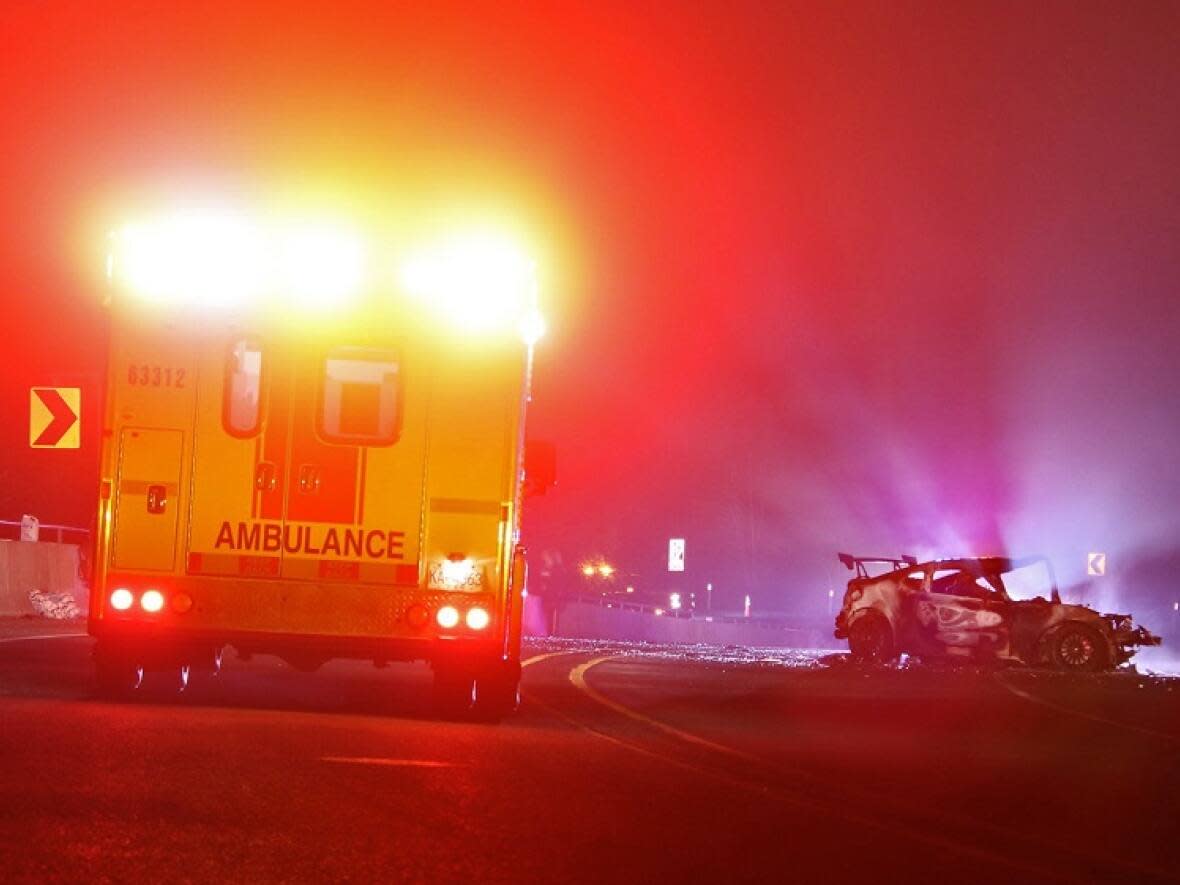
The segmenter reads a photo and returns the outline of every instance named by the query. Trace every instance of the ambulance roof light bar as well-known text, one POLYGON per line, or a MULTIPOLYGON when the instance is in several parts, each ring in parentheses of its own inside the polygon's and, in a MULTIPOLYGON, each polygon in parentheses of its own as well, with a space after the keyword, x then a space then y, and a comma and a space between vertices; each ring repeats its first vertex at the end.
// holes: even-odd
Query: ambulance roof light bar
POLYGON ((259 232, 243 217, 223 212, 201 211, 182 213, 152 221, 128 224, 113 234, 107 274, 145 302, 171 306, 200 305, 212 308, 229 307, 253 300, 264 285, 259 232))
POLYGON ((107 265, 108 277, 146 303, 172 307, 195 307, 213 311, 256 306, 268 298, 281 297, 287 304, 313 310, 325 310, 347 305, 360 293, 365 275, 365 249, 361 238, 343 224, 293 222, 263 227, 241 213, 219 210, 193 210, 124 226, 113 234, 107 265))
MULTIPOLYGON (((108 277, 145 303, 174 308, 195 308, 214 311, 253 309, 269 301, 315 313, 349 306, 371 281, 364 239, 344 224, 294 221, 264 225, 237 211, 194 209, 124 226, 113 234, 107 264, 108 277)), ((439 317, 457 332, 480 334, 516 328, 530 346, 544 333, 544 322, 539 311, 535 266, 518 244, 499 233, 484 231, 450 236, 414 250, 400 261, 394 282, 401 293, 439 317)))
POLYGON ((544 325, 538 309, 536 266, 512 239, 493 232, 477 232, 448 237, 416 252, 401 263, 398 275, 399 287, 412 298, 439 314, 454 328, 464 332, 476 333, 500 330, 515 323, 527 343, 532 344, 543 334, 544 325))

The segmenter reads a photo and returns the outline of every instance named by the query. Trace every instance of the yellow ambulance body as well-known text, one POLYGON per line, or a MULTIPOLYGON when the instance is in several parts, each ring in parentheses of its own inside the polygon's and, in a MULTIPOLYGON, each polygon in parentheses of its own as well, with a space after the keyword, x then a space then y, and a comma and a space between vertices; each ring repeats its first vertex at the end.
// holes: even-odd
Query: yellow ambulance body
POLYGON ((491 285, 489 299, 505 295, 486 277, 504 266, 464 268, 462 250, 438 253, 435 289, 424 283, 419 298, 389 287, 358 285, 348 300, 329 284, 322 299, 293 298, 278 284, 218 300, 204 291, 231 284, 200 264, 219 260, 214 248, 191 260, 174 257, 182 247, 128 234, 112 258, 111 338, 90 622, 100 686, 120 693, 139 687, 145 670, 162 672, 182 690, 191 670, 219 669, 222 648, 232 644, 241 654, 269 653, 309 671, 332 657, 431 661, 440 704, 501 715, 517 705, 525 556, 519 537, 532 338, 518 333, 534 316, 535 292, 510 293, 507 323, 490 322, 480 288, 491 285), (185 280, 169 287, 167 275, 135 267, 164 255, 185 280), (474 303, 481 323, 462 322, 474 303))

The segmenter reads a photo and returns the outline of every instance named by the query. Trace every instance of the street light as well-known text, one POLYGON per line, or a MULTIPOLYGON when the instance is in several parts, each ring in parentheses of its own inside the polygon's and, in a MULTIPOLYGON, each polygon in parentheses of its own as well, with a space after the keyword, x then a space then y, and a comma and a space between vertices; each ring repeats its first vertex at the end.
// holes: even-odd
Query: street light
POLYGON ((603 559, 585 561, 580 567, 580 571, 586 577, 591 578, 598 576, 607 579, 611 578, 616 572, 616 568, 603 559))
MULTIPOLYGON (((581 563, 578 567, 586 582, 583 592, 605 596, 617 594, 616 576, 618 569, 600 557, 595 557, 581 563)), ((631 588, 626 592, 634 592, 631 588)))

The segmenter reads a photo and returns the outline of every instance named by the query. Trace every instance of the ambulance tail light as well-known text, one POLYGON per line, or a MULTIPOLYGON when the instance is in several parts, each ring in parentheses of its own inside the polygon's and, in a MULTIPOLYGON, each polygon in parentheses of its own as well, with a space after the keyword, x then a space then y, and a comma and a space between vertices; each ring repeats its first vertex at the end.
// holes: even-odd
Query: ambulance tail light
POLYGON ((453 606, 446 605, 440 608, 436 614, 436 620, 440 627, 444 629, 452 629, 458 625, 460 621, 460 612, 453 606))
POLYGON ((113 609, 117 611, 126 611, 130 609, 134 602, 134 596, 130 589, 121 587, 114 590, 110 596, 110 604, 113 609))
POLYGON ((140 604, 144 611, 153 614, 160 612, 163 609, 165 601, 163 594, 159 590, 153 589, 148 589, 140 596, 140 604))
POLYGON ((483 630, 487 628, 490 622, 490 615, 486 609, 477 606, 468 610, 466 614, 465 621, 468 628, 475 631, 483 630))

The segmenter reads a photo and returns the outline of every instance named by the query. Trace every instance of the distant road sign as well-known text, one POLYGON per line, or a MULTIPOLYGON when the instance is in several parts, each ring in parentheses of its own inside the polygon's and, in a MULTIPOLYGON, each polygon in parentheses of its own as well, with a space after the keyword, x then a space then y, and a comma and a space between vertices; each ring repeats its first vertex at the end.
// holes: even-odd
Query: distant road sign
POLYGON ((1087 559, 1087 570, 1089 575, 1094 576, 1103 576, 1106 572, 1106 553, 1089 553, 1087 559))
POLYGON ((34 387, 30 389, 30 447, 37 448, 75 449, 80 447, 80 420, 81 392, 79 388, 34 387))
POLYGON ((36 543, 39 539, 39 520, 34 516, 26 514, 21 517, 20 526, 21 533, 19 539, 23 542, 31 542, 36 543))
POLYGON ((681 572, 685 571, 685 539, 672 538, 669 542, 669 549, 668 570, 671 572, 681 572))

